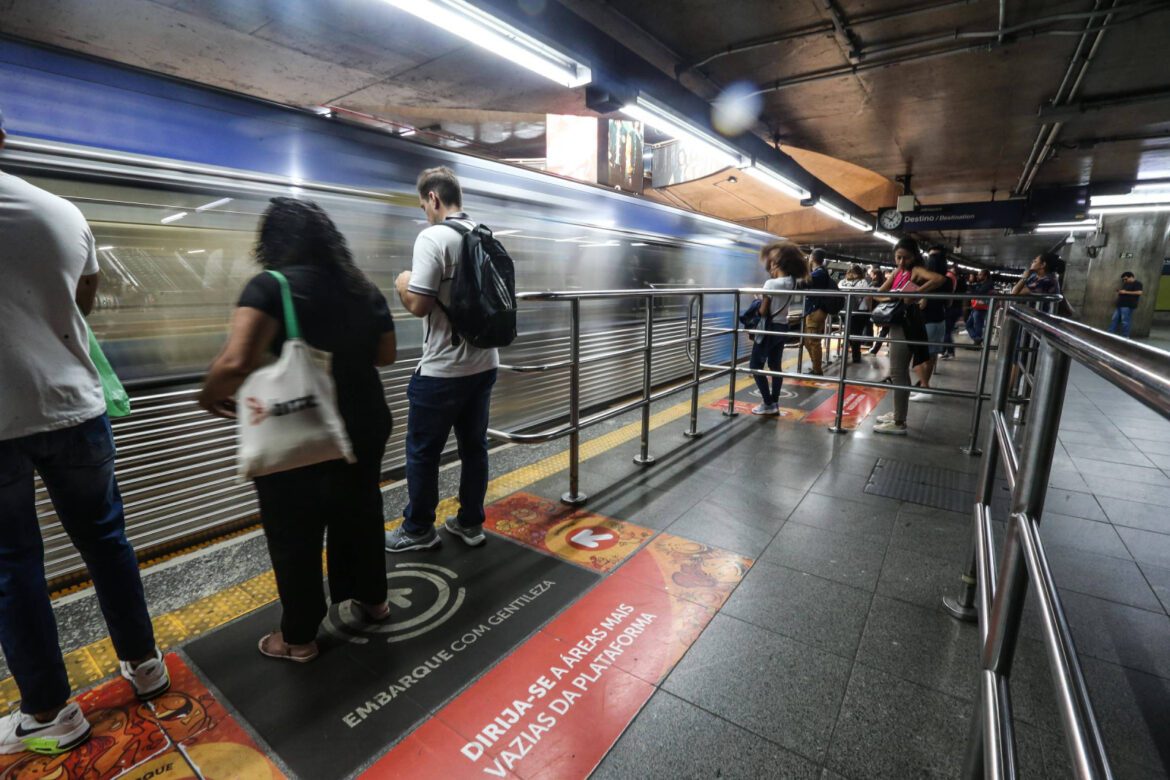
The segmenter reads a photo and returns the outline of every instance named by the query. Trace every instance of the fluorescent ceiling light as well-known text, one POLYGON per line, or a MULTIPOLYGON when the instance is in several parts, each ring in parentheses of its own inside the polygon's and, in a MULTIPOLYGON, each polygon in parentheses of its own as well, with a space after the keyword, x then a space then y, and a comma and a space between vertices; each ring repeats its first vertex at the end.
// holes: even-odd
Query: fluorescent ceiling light
POLYGON ((892 245, 897 244, 899 239, 892 235, 882 231, 874 230, 873 236, 892 245))
POLYGON ((184 211, 164 217, 160 220, 162 224, 168 224, 175 221, 179 220, 187 216, 189 212, 184 211))
POLYGON ((1153 204, 1149 205, 1106 207, 1102 208, 1092 207, 1089 211, 1090 215, 1107 215, 1128 214, 1151 213, 1157 213, 1170 211, 1170 204, 1164 204, 1160 205, 1153 204))
POLYGON ((795 199, 800 200, 810 197, 810 193, 806 190, 780 174, 766 167, 758 165, 743 168, 743 171, 757 180, 795 199))
POLYGON ((389 4, 432 24, 566 87, 577 87, 591 83, 591 71, 588 66, 565 53, 561 52, 463 0, 383 0, 389 4))
POLYGON ((114 249, 114 245, 103 245, 97 247, 97 251, 109 251, 114 249))
POLYGON ((695 144, 725 159, 727 165, 739 167, 744 160, 740 152, 729 144, 658 103, 639 94, 635 103, 628 104, 621 109, 623 113, 681 142, 695 144))
POLYGON ((194 210, 197 212, 201 212, 219 207, 231 202, 233 198, 221 198, 198 207, 194 210))
POLYGON ((818 201, 814 204, 814 208, 855 229, 867 232, 871 230, 871 226, 857 219, 840 208, 824 201, 818 201))
POLYGON ((1146 192, 1134 192, 1123 195, 1113 195, 1091 196, 1090 203, 1092 208, 1116 206, 1128 206, 1152 204, 1163 204, 1170 203, 1170 192, 1144 191, 1146 192))
POLYGON ((1086 220, 1075 222, 1043 223, 1037 224, 1033 232, 1040 234, 1077 233, 1089 233, 1097 231, 1098 225, 1096 220, 1086 220))

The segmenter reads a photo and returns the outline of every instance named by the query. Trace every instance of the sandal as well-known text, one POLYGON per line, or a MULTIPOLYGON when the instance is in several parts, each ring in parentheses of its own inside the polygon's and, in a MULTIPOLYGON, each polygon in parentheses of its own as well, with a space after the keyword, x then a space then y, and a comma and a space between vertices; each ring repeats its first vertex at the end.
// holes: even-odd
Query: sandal
POLYGON ((261 654, 267 657, 299 663, 306 663, 318 658, 319 652, 315 642, 304 645, 292 645, 284 641, 278 630, 268 634, 261 638, 258 644, 258 649, 261 654), (270 641, 279 637, 280 643, 284 645, 283 653, 271 649, 270 641), (293 647, 312 647, 311 653, 301 655, 295 654, 293 647))
POLYGON ((377 605, 371 606, 354 598, 352 604, 365 621, 372 623, 382 623, 389 619, 391 615, 389 604, 385 601, 377 605))

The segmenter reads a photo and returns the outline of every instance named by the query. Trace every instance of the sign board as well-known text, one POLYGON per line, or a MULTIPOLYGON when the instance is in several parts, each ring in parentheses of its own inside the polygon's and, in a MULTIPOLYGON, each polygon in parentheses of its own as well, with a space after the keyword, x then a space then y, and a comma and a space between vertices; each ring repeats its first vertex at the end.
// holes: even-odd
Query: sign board
POLYGON ((641 122, 626 120, 609 119, 601 124, 600 129, 598 156, 599 167, 597 181, 602 184, 619 188, 628 192, 641 193, 643 186, 644 163, 643 156, 643 131, 641 122))
POLYGON ((912 211, 901 212, 892 207, 880 210, 878 218, 878 227, 883 230, 901 230, 905 231, 926 230, 952 230, 1018 227, 1022 223, 1026 201, 1022 199, 1013 200, 933 205, 920 205, 912 211))

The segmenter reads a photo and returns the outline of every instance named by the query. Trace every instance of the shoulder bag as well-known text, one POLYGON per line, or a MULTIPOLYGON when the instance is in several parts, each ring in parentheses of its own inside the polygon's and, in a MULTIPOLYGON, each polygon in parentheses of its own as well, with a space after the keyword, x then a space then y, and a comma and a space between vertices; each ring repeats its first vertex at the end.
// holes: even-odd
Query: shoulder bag
POLYGON ((356 461, 343 421, 337 409, 335 387, 326 359, 313 357, 315 352, 301 337, 288 281, 279 271, 268 270, 280 283, 286 338, 277 361, 250 374, 237 393, 238 473, 242 478, 251 478, 338 459, 352 463, 356 461))

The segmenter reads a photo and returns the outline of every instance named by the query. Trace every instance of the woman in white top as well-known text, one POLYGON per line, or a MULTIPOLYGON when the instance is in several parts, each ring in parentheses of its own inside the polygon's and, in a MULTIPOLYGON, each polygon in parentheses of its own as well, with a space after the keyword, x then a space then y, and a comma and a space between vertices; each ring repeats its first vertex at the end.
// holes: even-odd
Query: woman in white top
MULTIPOLYGON (((798 246, 790 242, 783 241, 770 244, 761 249, 760 257, 770 277, 763 285, 765 290, 794 290, 797 282, 806 278, 808 274, 807 261, 798 246)), ((762 296, 759 312, 762 318, 762 329, 782 334, 788 331, 788 311, 794 296, 790 294, 769 294, 762 296)), ((766 365, 768 370, 780 372, 782 364, 782 353, 786 338, 783 334, 777 336, 755 336, 749 366, 753 370, 763 369, 766 365)), ((771 377, 771 388, 767 376, 754 375, 763 402, 752 409, 754 415, 775 415, 779 413, 778 400, 783 381, 781 377, 771 377)))
MULTIPOLYGON (((849 326, 850 340, 853 363, 861 363, 861 351, 863 344, 861 337, 869 327, 869 320, 870 296, 854 296, 849 326)), ((857 290, 875 289, 867 280, 865 272, 860 265, 855 264, 849 268, 843 281, 838 284, 839 288, 857 290)))

